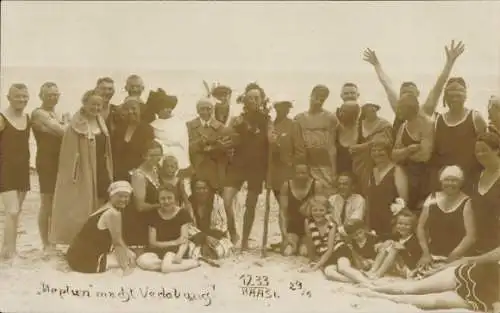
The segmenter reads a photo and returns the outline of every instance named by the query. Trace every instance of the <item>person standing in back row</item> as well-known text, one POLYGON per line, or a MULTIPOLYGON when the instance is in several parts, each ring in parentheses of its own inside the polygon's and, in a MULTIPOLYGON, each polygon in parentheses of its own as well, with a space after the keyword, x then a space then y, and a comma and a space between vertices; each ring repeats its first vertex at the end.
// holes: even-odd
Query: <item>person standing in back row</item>
POLYGON ((0 115, 0 196, 4 204, 5 210, 5 222, 2 248, 0 254, 0 259, 11 259, 15 256, 16 252, 17 230, 20 212, 27 192, 30 190, 30 179, 29 175, 30 165, 29 139, 30 133, 30 118, 24 111, 29 100, 29 95, 27 85, 20 83, 11 85, 7 97, 10 105, 0 115))
POLYGON ((244 106, 244 111, 241 115, 234 118, 230 123, 230 130, 232 133, 232 144, 234 147, 234 154, 229 164, 227 171, 223 195, 225 208, 228 222, 228 230, 233 244, 236 244, 239 239, 236 229, 234 213, 232 206, 234 198, 245 182, 248 184, 248 190, 244 218, 242 239, 241 246, 242 250, 248 249, 248 242, 255 217, 255 210, 258 197, 263 188, 263 183, 266 178, 268 164, 268 140, 272 126, 266 109, 266 96, 264 91, 257 83, 251 83, 245 88, 245 92, 242 98, 244 106))
POLYGON ((325 188, 325 192, 329 195, 334 193, 334 186, 336 171, 336 159, 337 155, 336 146, 336 131, 338 124, 337 117, 332 113, 324 109, 323 106, 329 95, 329 89, 323 85, 317 85, 311 90, 310 99, 309 110, 299 114, 295 117, 295 124, 293 137, 295 154, 295 158, 301 163, 308 164, 310 169, 311 176, 321 184, 325 188))
POLYGON ((448 107, 448 111, 438 116, 436 121, 435 130, 434 150, 431 160, 430 187, 432 192, 439 190, 440 184, 438 179, 440 170, 445 166, 458 165, 462 170, 465 176, 463 189, 466 194, 472 194, 474 184, 477 180, 480 172, 480 166, 475 156, 475 150, 476 138, 481 134, 486 132, 487 125, 480 113, 475 110, 466 108, 464 105, 467 97, 467 90, 465 80, 460 77, 452 77, 448 81, 444 91, 443 104, 448 107))
POLYGON ((36 167, 38 175, 40 192, 41 204, 38 220, 39 229, 45 256, 55 251, 54 247, 49 243, 48 236, 52 211, 53 197, 56 181, 59 162, 59 156, 62 139, 65 128, 65 124, 62 118, 56 114, 55 108, 58 103, 60 94, 57 85, 52 82, 46 82, 41 86, 39 96, 42 102, 41 106, 37 108, 33 111, 31 116, 33 131, 37 145, 36 162, 36 167))

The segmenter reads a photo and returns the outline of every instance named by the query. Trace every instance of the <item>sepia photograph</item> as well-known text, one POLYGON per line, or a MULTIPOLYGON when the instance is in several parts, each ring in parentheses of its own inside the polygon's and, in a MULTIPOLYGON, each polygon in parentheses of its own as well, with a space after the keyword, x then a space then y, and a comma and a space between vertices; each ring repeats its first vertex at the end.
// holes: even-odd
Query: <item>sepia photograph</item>
POLYGON ((9 1, 1 1, 0 127, 0 312, 145 312, 381 313, 385 312, 500 313, 500 1, 9 1))

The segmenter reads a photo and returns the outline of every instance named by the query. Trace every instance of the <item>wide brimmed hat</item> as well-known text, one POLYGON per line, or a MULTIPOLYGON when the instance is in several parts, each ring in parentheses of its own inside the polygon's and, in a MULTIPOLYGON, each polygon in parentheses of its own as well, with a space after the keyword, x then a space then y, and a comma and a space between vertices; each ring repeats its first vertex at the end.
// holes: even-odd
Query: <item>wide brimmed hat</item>
POLYGON ((217 94, 224 93, 229 94, 227 93, 232 93, 232 89, 228 86, 217 82, 212 85, 211 92, 212 95, 217 94))
POLYGON ((174 109, 177 105, 178 99, 175 95, 168 95, 163 89, 159 88, 156 91, 152 90, 150 92, 148 98, 146 102, 146 106, 152 109, 156 113, 166 108, 174 109))

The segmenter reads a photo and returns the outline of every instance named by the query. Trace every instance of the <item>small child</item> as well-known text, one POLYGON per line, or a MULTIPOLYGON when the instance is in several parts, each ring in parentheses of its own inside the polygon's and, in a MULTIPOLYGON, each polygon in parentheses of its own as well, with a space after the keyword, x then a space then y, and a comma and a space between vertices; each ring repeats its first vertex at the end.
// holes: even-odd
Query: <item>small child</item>
POLYGON ((369 284, 370 280, 363 272, 371 267, 373 260, 376 256, 375 246, 377 245, 378 241, 377 237, 371 234, 362 220, 349 220, 345 225, 345 231, 347 236, 344 242, 339 243, 337 250, 337 260, 336 265, 329 265, 324 271, 326 277, 331 280, 345 282, 351 282, 363 284, 369 284))
POLYGON ((177 203, 178 206, 185 209, 193 216, 191 206, 185 186, 184 180, 180 178, 177 174, 179 169, 178 161, 176 157, 172 155, 168 155, 163 158, 161 166, 159 170, 160 184, 164 186, 169 185, 174 186, 175 188, 177 203))
POLYGON ((310 201, 307 207, 308 212, 304 212, 307 217, 304 222, 308 252, 311 261, 308 266, 299 270, 302 272, 312 272, 325 267, 336 262, 337 258, 337 253, 335 245, 336 225, 327 214, 328 200, 325 196, 314 196, 310 201))
POLYGON ((422 251, 415 233, 417 218, 407 207, 403 199, 399 198, 391 206, 391 210, 393 214, 393 234, 386 240, 377 245, 377 256, 373 265, 366 275, 371 279, 377 279, 383 276, 388 272, 404 278, 410 277, 411 273, 416 267, 418 261, 422 255, 422 251))

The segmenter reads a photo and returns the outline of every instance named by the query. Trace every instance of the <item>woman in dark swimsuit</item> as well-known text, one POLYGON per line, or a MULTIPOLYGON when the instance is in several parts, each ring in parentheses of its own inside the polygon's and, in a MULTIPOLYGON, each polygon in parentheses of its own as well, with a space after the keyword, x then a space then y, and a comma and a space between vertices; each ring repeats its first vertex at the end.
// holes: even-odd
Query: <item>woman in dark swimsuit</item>
POLYGON ((127 206, 133 189, 127 181, 118 181, 111 184, 109 188, 109 201, 100 209, 92 214, 90 216, 82 228, 72 242, 66 254, 66 259, 71 269, 78 272, 85 273, 101 273, 112 267, 120 267, 127 274, 131 272, 135 266, 135 260, 136 256, 134 252, 127 248, 121 235, 122 231, 122 211, 127 206))
POLYGON ((441 171, 440 178, 443 190, 430 195, 425 202, 423 208, 417 227, 417 234, 423 253, 421 258, 418 263, 419 269, 416 276, 425 276, 444 263, 449 263, 470 254, 475 240, 475 228, 473 212, 471 206, 470 199, 461 189, 464 178, 464 174, 458 166, 448 166, 441 171))
POLYGON ((2 249, 0 254, 0 258, 12 259, 16 252, 17 231, 19 214, 27 192, 30 188, 29 172, 30 168, 29 160, 30 160, 29 144, 30 128, 30 120, 28 116, 24 111, 29 99, 27 87, 23 84, 15 84, 9 89, 8 98, 10 104, 4 113, 0 113, 0 195, 5 208, 5 224, 2 249))
POLYGON ((188 242, 189 227, 192 223, 192 219, 186 211, 177 206, 177 201, 175 198, 176 191, 170 184, 160 188, 158 192, 160 207, 152 211, 148 219, 148 243, 147 252, 140 256, 137 261, 138 264, 142 269, 152 271, 159 271, 163 273, 180 272, 189 270, 200 266, 199 260, 190 258, 190 250, 193 246, 188 242))
POLYGON ((392 147, 388 141, 383 140, 374 142, 371 149, 371 155, 374 165, 371 174, 367 200, 368 204, 368 209, 367 214, 369 227, 376 232, 377 236, 383 236, 392 234, 392 213, 389 206, 394 202, 396 198, 401 198, 407 201, 408 195, 408 182, 407 177, 402 168, 392 162, 390 155, 392 147))
POLYGON ((133 97, 128 97, 122 105, 122 112, 126 117, 125 122, 118 125, 111 136, 112 142, 112 149, 114 157, 114 179, 130 181, 130 171, 140 166, 149 144, 154 139, 153 128, 148 124, 141 121, 141 116, 140 107, 143 106, 142 102, 139 98, 133 97))
POLYGON ((449 79, 445 89, 443 101, 449 108, 447 112, 438 116, 436 121, 434 141, 434 150, 432 159, 431 180, 430 182, 431 192, 439 190, 439 170, 445 166, 452 165, 457 165, 464 171, 465 179, 464 192, 469 195, 472 191, 474 182, 477 181, 477 176, 480 171, 480 166, 474 155, 474 149, 477 136, 486 131, 487 126, 485 121, 477 111, 470 109, 464 107, 467 92, 465 80, 460 77, 455 77, 449 79))
POLYGON ((317 183, 310 175, 308 166, 304 164, 296 164, 294 169, 295 173, 293 179, 284 183, 281 189, 279 201, 280 207, 280 212, 279 219, 282 236, 282 241, 281 246, 282 252, 286 257, 297 253, 304 256, 307 254, 306 242, 304 241, 305 231, 304 226, 305 216, 302 212, 304 204, 315 194, 317 187, 317 183))
POLYGON ((475 152, 477 160, 484 168, 476 185, 471 196, 472 200, 472 209, 474 213, 474 218, 476 226, 476 253, 480 254, 488 252, 496 247, 500 245, 500 238, 498 221, 500 217, 500 140, 498 136, 492 133, 486 133, 479 136, 476 142, 475 152))
POLYGON ((147 223, 148 215, 159 207, 158 198, 158 189, 160 186, 160 179, 158 173, 159 162, 163 153, 161 144, 155 141, 151 141, 144 157, 143 163, 136 169, 131 172, 131 183, 134 190, 131 203, 123 212, 124 234, 124 238, 127 245, 142 248, 147 245, 148 239, 148 228, 147 223))
POLYGON ((353 160, 349 149, 351 145, 354 145, 358 143, 359 131, 358 120, 360 112, 360 106, 355 102, 346 102, 337 110, 337 117, 339 120, 339 124, 337 130, 336 142, 337 150, 337 173, 351 173, 353 170, 353 160))

